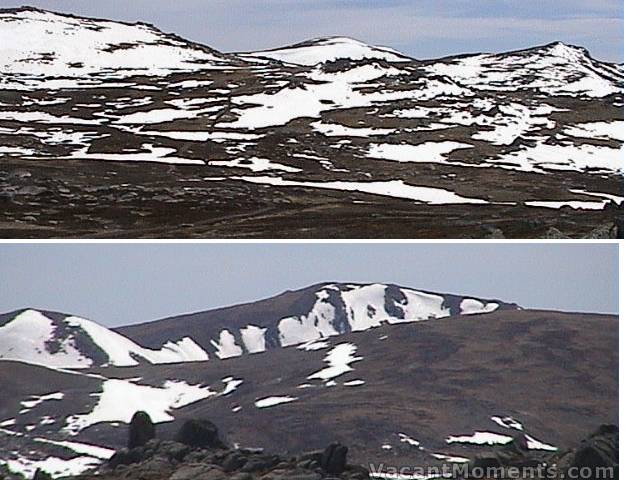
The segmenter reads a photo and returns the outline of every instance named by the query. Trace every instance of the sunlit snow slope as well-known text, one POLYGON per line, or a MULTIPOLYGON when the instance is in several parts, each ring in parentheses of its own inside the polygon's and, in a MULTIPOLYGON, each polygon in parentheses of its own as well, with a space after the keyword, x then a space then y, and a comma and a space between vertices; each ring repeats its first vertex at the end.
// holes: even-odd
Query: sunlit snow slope
POLYGON ((387 324, 421 321, 451 316, 491 312, 502 308, 513 309, 517 306, 497 301, 438 294, 381 284, 322 284, 253 303, 193 314, 111 330, 87 319, 51 312, 43 312, 31 309, 0 315, 0 359, 18 360, 58 368, 83 368, 107 365, 130 366, 146 363, 158 364, 223 359, 249 353, 259 353, 268 349, 301 344, 354 331, 361 331, 387 324))
POLYGON ((224 55, 207 47, 197 45, 173 35, 164 33, 150 25, 142 23, 130 24, 105 20, 90 19, 24 7, 17 10, 0 10, 0 71, 4 74, 21 74, 27 77, 41 78, 46 77, 81 77, 91 74, 102 74, 106 76, 147 75, 161 75, 179 71, 214 67, 218 62, 227 63, 224 55))
POLYGON ((175 342, 168 342, 157 350, 143 348, 125 337, 94 322, 82 318, 32 310, 24 310, 13 314, 4 315, 8 319, 0 328, 0 359, 18 360, 52 367, 79 368, 105 365, 124 366, 137 365, 141 360, 153 363, 165 363, 208 360, 208 355, 187 336, 175 342))
POLYGON ((342 59, 360 60, 365 59, 379 59, 391 62, 401 62, 412 61, 412 59, 395 50, 387 47, 371 46, 352 38, 344 37, 327 37, 312 40, 278 49, 268 50, 248 53, 243 55, 250 57, 267 58, 293 64, 311 66, 320 63, 342 59))
POLYGON ((499 309, 515 309, 517 305, 498 301, 421 291, 389 284, 369 284, 325 283, 294 291, 289 291, 274 297, 250 303, 119 328, 117 331, 148 347, 157 348, 169 341, 176 341, 178 336, 188 335, 213 357, 223 359, 249 353, 258 353, 269 349, 303 344, 351 332, 371 329, 382 325, 431 320, 452 316, 492 312, 499 309))

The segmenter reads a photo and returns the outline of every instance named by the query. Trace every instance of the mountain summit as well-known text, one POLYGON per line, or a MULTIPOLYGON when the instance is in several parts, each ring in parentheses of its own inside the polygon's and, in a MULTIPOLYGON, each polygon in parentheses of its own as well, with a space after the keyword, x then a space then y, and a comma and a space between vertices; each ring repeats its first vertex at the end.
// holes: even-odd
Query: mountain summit
POLYGON ((187 41, 175 35, 164 33, 147 23, 129 23, 85 18, 28 7, 0 10, 0 72, 6 74, 54 77, 81 77, 91 74, 108 74, 112 76, 161 75, 179 71, 190 71, 220 65, 228 65, 228 60, 224 55, 210 48, 187 41))
POLYGON ((415 60, 393 49, 387 47, 371 46, 353 38, 337 36, 333 37, 324 37, 310 40, 281 48, 247 53, 243 56, 266 58, 299 65, 309 66, 341 59, 357 60, 370 59, 378 59, 390 62, 407 62, 415 60))

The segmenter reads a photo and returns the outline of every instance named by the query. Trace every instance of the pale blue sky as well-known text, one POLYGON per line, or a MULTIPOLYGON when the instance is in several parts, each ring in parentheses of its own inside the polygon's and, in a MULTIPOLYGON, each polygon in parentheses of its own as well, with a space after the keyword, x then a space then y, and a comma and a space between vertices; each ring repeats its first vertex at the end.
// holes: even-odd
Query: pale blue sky
POLYGON ((548 43, 558 40, 587 47, 596 58, 619 62, 623 61, 623 0, 298 0, 36 0, 0 1, 0 7, 20 6, 27 3, 33 6, 83 15, 130 21, 147 21, 163 29, 206 44, 223 51, 238 51, 271 48, 319 36, 338 35, 351 36, 369 43, 387 45, 419 58, 432 58, 455 53, 485 51, 504 51, 548 43))
POLYGON ((385 282, 445 293, 458 293, 516 302, 523 306, 574 311, 618 312, 618 248, 616 244, 547 244, 65 244, 0 244, 0 313, 27 307, 46 309, 84 316, 110 326, 142 322, 167 316, 251 301, 324 281, 385 282))

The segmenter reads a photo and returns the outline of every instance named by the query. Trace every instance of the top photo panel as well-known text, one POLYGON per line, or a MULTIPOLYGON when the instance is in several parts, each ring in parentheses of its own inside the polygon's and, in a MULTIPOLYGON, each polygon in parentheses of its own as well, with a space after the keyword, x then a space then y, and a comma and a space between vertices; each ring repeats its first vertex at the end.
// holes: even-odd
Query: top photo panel
POLYGON ((0 238, 17 238, 464 238, 624 238, 623 137, 624 114, 623 1, 542 0, 534 2, 486 0, 327 0, 319 2, 293 0, 73 1, 0 1, 0 238))

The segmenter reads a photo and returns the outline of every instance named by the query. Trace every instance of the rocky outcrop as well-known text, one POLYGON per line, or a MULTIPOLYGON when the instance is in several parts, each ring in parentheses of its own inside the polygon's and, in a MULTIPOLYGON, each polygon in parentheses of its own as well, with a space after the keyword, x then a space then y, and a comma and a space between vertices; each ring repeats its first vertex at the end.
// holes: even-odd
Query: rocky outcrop
POLYGON ((188 446, 200 448, 220 448, 224 449, 227 448, 220 438, 217 427, 211 422, 207 420, 197 419, 188 419, 182 426, 178 432, 175 439, 176 441, 188 446))
POLYGON ((131 449, 145 445, 151 439, 155 438, 155 427, 149 415, 143 411, 138 411, 133 416, 129 425, 129 431, 128 448, 131 449))
POLYGON ((348 448, 340 443, 332 443, 325 449, 289 457, 267 453, 259 449, 230 448, 225 445, 216 426, 208 420, 190 419, 184 423, 173 441, 151 439, 141 445, 117 451, 109 461, 95 474, 81 476, 76 479, 113 480, 224 480, 320 480, 324 478, 333 478, 345 480, 365 480, 369 478, 369 471, 364 467, 347 464, 348 448))
POLYGON ((340 474, 345 470, 348 450, 347 447, 339 443, 332 443, 325 449, 321 458, 320 467, 326 472, 330 474, 340 474))
POLYGON ((601 478, 617 479, 619 475, 619 428, 614 425, 602 425, 593 433, 581 442, 579 446, 566 453, 559 459, 558 464, 560 471, 564 473, 566 478, 592 479, 601 478))
POLYGON ((514 437, 514 441, 502 446, 495 448, 493 452, 481 454, 472 459, 470 466, 473 472, 482 472, 488 477, 495 476, 497 471, 502 468, 517 468, 524 472, 524 468, 532 468, 544 478, 572 478, 580 480, 602 479, 617 480, 619 476, 619 434, 618 427, 614 425, 602 425, 575 448, 557 453, 534 451, 528 450, 525 435, 514 437))

